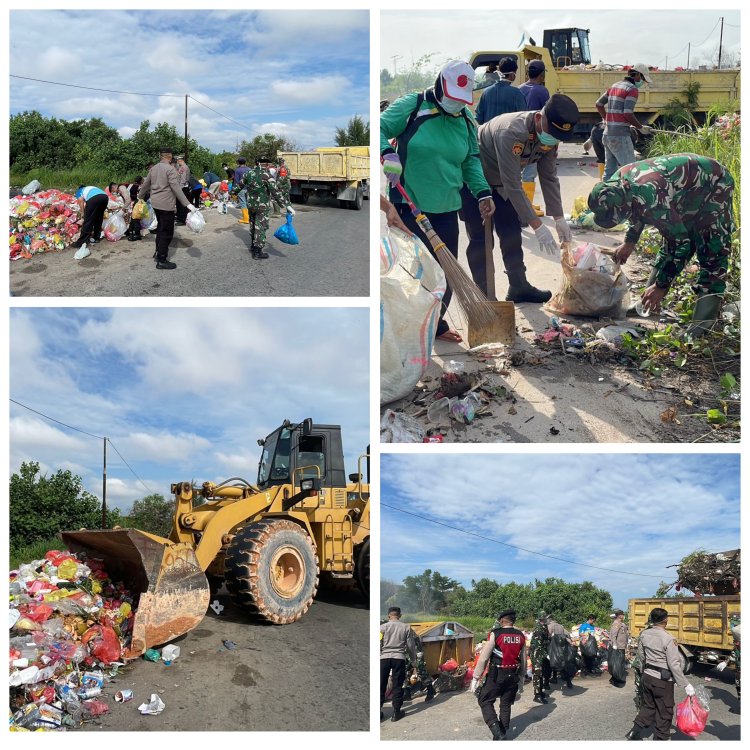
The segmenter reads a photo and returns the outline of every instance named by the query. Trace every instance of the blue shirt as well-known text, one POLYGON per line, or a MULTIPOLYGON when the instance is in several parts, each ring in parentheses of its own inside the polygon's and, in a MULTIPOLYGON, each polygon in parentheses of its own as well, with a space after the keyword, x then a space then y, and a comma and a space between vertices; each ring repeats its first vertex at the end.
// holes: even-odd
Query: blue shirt
POLYGON ((586 622, 579 626, 579 635, 589 631, 594 632, 595 632, 595 626, 586 622))
POLYGON ((82 188, 81 188, 76 192, 75 197, 78 198, 83 197, 86 201, 97 195, 107 195, 104 191, 94 186, 87 186, 82 188))
POLYGON ((500 115, 514 112, 527 111, 526 99, 519 89, 512 86, 510 82, 505 80, 494 84, 483 92, 476 110, 476 120, 481 125, 500 115))
POLYGON ((541 110, 550 97, 548 90, 544 85, 527 81, 518 88, 526 99, 528 109, 536 111, 541 110))

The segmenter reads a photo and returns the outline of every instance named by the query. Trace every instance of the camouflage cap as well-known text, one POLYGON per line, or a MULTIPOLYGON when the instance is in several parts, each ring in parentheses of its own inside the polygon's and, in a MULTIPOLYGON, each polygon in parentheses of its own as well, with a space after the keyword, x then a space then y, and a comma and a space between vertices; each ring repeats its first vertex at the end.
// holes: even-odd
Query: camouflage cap
POLYGON ((626 191, 620 180, 611 179, 596 184, 589 195, 588 200, 588 207, 594 214, 595 223, 602 228, 610 229, 629 217, 630 213, 626 191))
POLYGON ((538 612, 537 616, 537 620, 541 622, 546 621, 548 616, 547 615, 545 611, 542 610, 538 612))

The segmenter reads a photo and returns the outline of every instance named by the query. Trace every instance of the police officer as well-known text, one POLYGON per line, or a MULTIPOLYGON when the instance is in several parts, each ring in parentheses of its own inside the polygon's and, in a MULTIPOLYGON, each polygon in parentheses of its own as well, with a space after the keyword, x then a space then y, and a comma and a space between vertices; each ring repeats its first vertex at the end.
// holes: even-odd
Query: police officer
POLYGON ((530 640, 530 656, 532 668, 532 682, 534 694, 533 701, 542 704, 548 703, 544 691, 549 688, 550 669, 548 655, 548 647, 550 639, 549 632, 547 628, 547 617, 545 611, 540 611, 530 640))
MULTIPOLYGON (((266 168, 270 160, 266 158, 258 158, 255 167, 248 169, 242 176, 242 181, 234 190, 244 191, 251 232, 251 251, 253 259, 266 259, 270 256, 262 249, 265 245, 272 199, 282 204, 283 198, 275 182, 271 178, 266 168)), ((290 206, 286 206, 287 213, 295 213, 290 206)))
MULTIPOLYGON (((628 644, 629 636, 628 626, 624 621, 624 612, 620 609, 613 610, 614 618, 610 631, 610 647, 611 651, 620 651, 623 653, 617 655, 617 659, 624 664, 625 660, 625 650, 628 644)), ((621 688, 625 686, 626 681, 617 680, 612 676, 609 682, 615 687, 621 688)))
MULTIPOLYGON (((381 643, 380 664, 380 708, 384 705, 389 676, 392 684, 392 699, 393 713, 390 721, 398 721, 405 715, 401 708, 403 701, 403 686, 406 675, 406 659, 407 651, 412 664, 417 663, 416 640, 415 633, 408 624, 400 622, 401 609, 396 606, 388 608, 388 621, 380 625, 380 639, 381 643)), ((381 710, 381 720, 383 715, 381 710)))
POLYGON ((663 244, 655 259, 652 271, 641 299, 644 308, 657 312, 674 280, 695 253, 700 269, 694 290, 698 296, 689 332, 697 336, 710 329, 718 315, 726 285, 726 279, 734 229, 733 203, 734 179, 728 170, 714 159, 694 154, 670 154, 628 164, 620 169, 609 179, 595 185, 587 200, 596 223, 605 230, 627 220, 631 222, 623 243, 615 250, 615 260, 624 264, 633 252, 645 226, 655 226, 663 238, 663 244))
MULTIPOLYGON (((479 150, 485 177, 492 188, 495 202, 494 225, 500 239, 500 248, 509 283, 506 299, 516 302, 546 302, 552 296, 549 291, 536 289, 527 281, 522 248, 521 221, 529 224, 534 231, 541 250, 552 257, 559 257, 559 248, 549 229, 536 215, 522 185, 522 169, 530 163, 536 163, 546 208, 553 216, 560 241, 571 241, 571 233, 564 216, 556 164, 558 142, 571 140, 579 115, 577 105, 566 95, 554 94, 541 111, 509 113, 493 119, 479 127, 479 150)), ((470 240, 467 250, 467 259, 475 282, 486 291, 484 240, 484 230, 477 208, 464 204, 463 214, 470 240)))
POLYGON ((474 692, 488 664, 487 674, 478 696, 478 702, 485 722, 491 731, 493 740, 504 740, 510 726, 511 707, 516 698, 517 693, 522 692, 526 661, 526 646, 524 632, 514 627, 516 612, 509 608, 498 614, 499 627, 494 628, 490 633, 476 665, 471 687, 474 692), (499 717, 495 712, 494 703, 500 697, 499 717))
POLYGON ((668 612, 661 608, 653 608, 650 613, 649 619, 651 626, 639 635, 637 650, 637 659, 642 669, 642 704, 633 726, 626 736, 626 740, 642 740, 641 730, 654 726, 654 740, 669 740, 671 723, 675 704, 674 689, 675 684, 683 688, 688 696, 695 696, 695 688, 686 680, 681 667, 680 654, 674 637, 666 631, 668 620, 668 612))
POLYGON ((595 674, 596 665, 596 661, 598 654, 598 645, 595 635, 595 615, 590 614, 584 623, 579 626, 579 645, 582 663, 581 677, 595 674), (592 644, 588 643, 588 639, 592 639, 595 645, 595 649, 591 648, 592 644), (589 648, 594 654, 589 656, 589 648))
MULTIPOLYGON (((557 622, 551 614, 547 619, 547 625, 550 641, 557 636, 565 641, 565 648, 566 658, 570 656, 569 650, 572 646, 569 635, 564 626, 557 622)), ((557 676, 559 672, 565 680, 564 688, 573 688, 572 682, 571 665, 566 661, 564 668, 562 670, 552 669, 552 677, 550 681, 553 684, 557 684, 557 676)))

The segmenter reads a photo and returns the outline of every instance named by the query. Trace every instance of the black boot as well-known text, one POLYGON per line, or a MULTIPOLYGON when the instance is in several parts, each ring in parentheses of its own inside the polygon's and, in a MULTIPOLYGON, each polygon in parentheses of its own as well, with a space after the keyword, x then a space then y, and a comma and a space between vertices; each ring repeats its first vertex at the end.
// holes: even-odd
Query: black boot
POLYGON ((550 291, 537 289, 530 284, 526 278, 525 267, 522 266, 520 269, 507 271, 509 282, 509 288, 506 296, 506 300, 516 302, 524 302, 543 303, 549 300, 552 296, 550 291))
POLYGON ((542 704, 548 704, 548 702, 544 693, 540 692, 535 694, 532 702, 536 702, 542 704))
POLYGON ((492 734, 493 741, 500 741, 505 739, 506 733, 505 731, 499 722, 493 722, 489 727, 492 734))
POLYGON ((435 695, 435 691, 433 686, 430 682, 430 684, 427 689, 426 694, 425 701, 426 703, 430 702, 434 699, 435 695))
POLYGON ((162 270, 172 270, 177 267, 175 263, 169 261, 167 257, 162 258, 157 256, 156 268, 162 270))
POLYGON ((268 253, 264 252, 262 248, 259 248, 254 245, 251 249, 252 257, 255 259, 265 259, 269 258, 268 253))
POLYGON ((635 726, 626 734, 625 739, 628 740, 642 740, 642 737, 640 733, 640 729, 635 726))
MULTIPOLYGON (((555 684, 555 686, 558 682, 557 676, 555 676, 550 679, 548 684, 555 684)), ((548 689, 548 686, 547 687, 548 689)))
POLYGON ((565 687, 571 689, 573 688, 573 685, 571 681, 569 680, 567 680, 564 686, 565 687))
POLYGON ((400 706, 399 708, 394 708, 394 711, 392 716, 391 719, 392 722, 396 722, 403 718, 406 714, 401 710, 400 706))

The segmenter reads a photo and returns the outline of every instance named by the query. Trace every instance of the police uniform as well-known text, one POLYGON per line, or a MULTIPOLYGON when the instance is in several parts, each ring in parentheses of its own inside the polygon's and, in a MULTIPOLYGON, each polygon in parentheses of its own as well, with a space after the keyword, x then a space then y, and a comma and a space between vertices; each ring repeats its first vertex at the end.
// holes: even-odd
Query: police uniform
POLYGON ((397 619, 390 620, 380 625, 380 641, 381 645, 380 662, 380 707, 384 705, 388 682, 390 675, 392 686, 392 700, 393 710, 392 721, 397 721, 403 716, 401 709, 404 694, 403 685, 406 675, 406 660, 407 652, 412 664, 417 662, 416 637, 411 627, 397 619))
MULTIPOLYGON (((511 708, 518 692, 523 689, 523 683, 526 661, 526 645, 524 632, 512 626, 500 626, 492 630, 485 645, 482 650, 475 669, 475 677, 480 678, 487 666, 487 675, 477 697, 484 721, 490 729, 495 740, 503 739, 510 726, 511 708), (499 717, 495 712, 494 703, 500 697, 499 717)), ((509 618, 515 619, 515 611, 507 610, 498 615, 498 620, 509 618)))
MULTIPOLYGON (((566 643, 566 652, 570 642, 570 638, 564 626, 554 620, 552 616, 547 619, 547 627, 550 638, 550 642, 556 636, 562 637, 566 643)), ((575 668, 567 661, 562 670, 555 669, 551 669, 551 682, 556 685, 558 674, 562 676, 565 681, 565 687, 569 688, 573 688, 571 680, 575 672, 575 668)))
POLYGON ((251 251, 254 258, 259 259, 268 257, 267 253, 263 252, 263 248, 266 242, 266 235, 269 225, 269 217, 271 206, 271 201, 283 202, 283 198, 276 184, 265 169, 259 164, 249 169, 242 175, 242 183, 235 187, 235 191, 244 191, 248 210, 251 236, 251 251))
MULTIPOLYGON (((512 289, 517 288, 533 290, 534 295, 513 301, 546 301, 552 295, 529 286, 526 280, 522 245, 521 222, 528 224, 538 219, 522 185, 522 170, 529 164, 536 164, 547 213, 559 217, 564 215, 556 166, 557 146, 546 146, 540 142, 536 129, 535 112, 527 111, 501 115, 480 126, 478 132, 479 151, 485 178, 492 189, 496 209, 493 217, 495 229, 499 237, 502 259, 512 289)), ((463 202, 462 211, 470 241, 467 250, 467 258, 473 278, 479 287, 486 291, 485 235, 477 202, 463 202)), ((548 101, 543 110, 549 122, 556 126, 555 135, 573 136, 573 126, 578 118, 577 106, 567 97, 557 94, 548 101)), ((512 299, 514 293, 509 289, 508 299, 512 299)))
POLYGON ((661 627, 654 626, 642 631, 639 637, 636 657, 641 669, 642 691, 642 704, 631 731, 626 739, 636 740, 641 739, 640 730, 654 726, 654 739, 667 741, 670 737, 670 731, 675 703, 674 690, 675 683, 683 689, 689 684, 682 671, 679 651, 674 636, 661 627))

